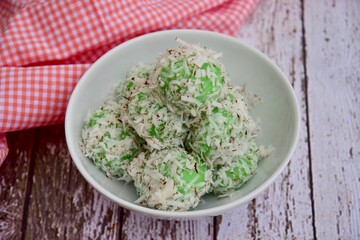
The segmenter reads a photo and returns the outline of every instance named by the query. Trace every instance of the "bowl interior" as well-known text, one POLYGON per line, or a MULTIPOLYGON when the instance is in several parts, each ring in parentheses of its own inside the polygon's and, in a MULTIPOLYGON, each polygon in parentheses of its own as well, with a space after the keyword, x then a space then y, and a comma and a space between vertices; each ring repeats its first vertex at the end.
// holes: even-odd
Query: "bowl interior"
POLYGON ((168 216, 187 217, 205 215, 215 215, 230 208, 249 201, 270 184, 286 165, 296 143, 299 125, 299 118, 296 100, 290 85, 275 65, 259 52, 245 45, 233 38, 218 34, 204 31, 176 30, 155 33, 143 36, 127 42, 113 49, 97 61, 84 75, 76 87, 72 95, 67 109, 65 126, 68 146, 72 157, 77 167, 84 177, 99 191, 124 207, 161 217, 168 216), (257 174, 237 192, 230 198, 219 199, 210 194, 205 196, 203 201, 193 210, 183 213, 168 213, 132 204, 138 197, 132 183, 128 184, 107 178, 90 160, 83 155, 79 147, 79 141, 84 119, 89 110, 99 107, 104 101, 112 89, 123 79, 129 68, 140 62, 154 62, 160 53, 171 47, 177 47, 176 36, 190 43, 197 43, 201 45, 223 53, 222 63, 223 62, 232 82, 237 85, 246 84, 251 91, 261 96, 264 101, 252 111, 252 116, 260 121, 261 133, 257 140, 258 144, 266 146, 272 145, 275 149, 269 157, 260 162, 257 174))

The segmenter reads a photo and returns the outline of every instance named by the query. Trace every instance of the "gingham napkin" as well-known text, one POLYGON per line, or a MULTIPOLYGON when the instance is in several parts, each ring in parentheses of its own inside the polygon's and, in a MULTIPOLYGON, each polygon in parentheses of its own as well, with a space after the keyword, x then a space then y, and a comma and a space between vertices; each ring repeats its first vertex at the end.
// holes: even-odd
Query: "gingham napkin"
POLYGON ((0 40, 0 164, 4 161, 8 152, 5 135, 6 132, 54 124, 63 123, 66 105, 72 91, 78 80, 90 65, 103 54, 120 43, 139 35, 155 31, 178 28, 205 29, 231 35, 235 34, 244 20, 254 8, 257 0, 142 0, 104 1, 100 0, 86 1, 38 1, 0 0, 1 33, 0 40))

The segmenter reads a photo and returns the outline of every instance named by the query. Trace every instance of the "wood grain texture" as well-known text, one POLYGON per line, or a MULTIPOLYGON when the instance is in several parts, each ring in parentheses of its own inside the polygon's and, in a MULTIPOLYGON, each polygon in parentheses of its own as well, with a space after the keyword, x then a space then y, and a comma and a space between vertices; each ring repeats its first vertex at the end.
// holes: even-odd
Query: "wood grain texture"
POLYGON ((312 223, 312 208, 309 172, 307 123, 306 110, 306 94, 303 58, 302 9, 300 0, 278 0, 276 1, 261 1, 252 16, 240 30, 238 37, 247 43, 259 49, 275 61, 285 74, 293 86, 301 109, 301 127, 299 141, 295 152, 288 166, 277 180, 267 190, 246 206, 241 207, 230 213, 223 215, 218 228, 218 239, 312 239, 314 235, 312 223))
POLYGON ((257 230, 256 202, 256 198, 249 203, 241 206, 235 209, 229 211, 219 216, 215 217, 215 224, 214 228, 215 234, 215 239, 255 239, 257 230))
POLYGON ((116 204, 105 198, 92 188, 84 179, 73 164, 69 155, 65 141, 63 125, 39 129, 38 142, 34 159, 35 163, 34 168, 34 176, 32 180, 32 189, 29 202, 29 210, 26 221, 26 239, 118 239, 121 222, 120 214, 121 209, 116 204))
POLYGON ((354 0, 334 1, 321 0, 319 1, 305 1, 305 22, 307 53, 307 65, 310 126, 311 138, 311 150, 316 234, 319 239, 360 239, 360 121, 360 1, 354 0))
POLYGON ((161 220, 146 216, 142 214, 126 210, 123 218, 122 235, 122 239, 149 239, 147 240, 156 239, 203 239, 201 240, 213 239, 213 217, 209 217, 203 218, 196 220, 186 220, 182 221, 168 220, 161 220))
POLYGON ((8 156, 0 169, 0 239, 6 240, 9 239, 20 239, 22 234, 23 217, 27 196, 27 188, 31 186, 28 185, 29 172, 33 146, 35 130, 30 130, 19 133, 11 133, 7 134, 7 138, 9 147, 13 151, 10 151, 8 156))

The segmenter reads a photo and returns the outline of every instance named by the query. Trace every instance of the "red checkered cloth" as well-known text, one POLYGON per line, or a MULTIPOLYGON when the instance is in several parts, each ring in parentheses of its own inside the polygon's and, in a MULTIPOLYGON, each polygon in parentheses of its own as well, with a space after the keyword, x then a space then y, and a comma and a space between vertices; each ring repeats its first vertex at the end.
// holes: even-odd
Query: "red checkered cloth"
POLYGON ((104 1, 100 0, 86 1, 37 1, 1 0, 0 5, 1 32, 0 39, 0 165, 6 157, 8 152, 5 136, 6 132, 60 123, 64 121, 65 109, 70 95, 78 80, 90 65, 107 51, 119 44, 136 36, 151 32, 167 29, 187 28, 192 29, 205 29, 231 35, 235 35, 244 20, 254 8, 257 0, 144 0, 104 1))

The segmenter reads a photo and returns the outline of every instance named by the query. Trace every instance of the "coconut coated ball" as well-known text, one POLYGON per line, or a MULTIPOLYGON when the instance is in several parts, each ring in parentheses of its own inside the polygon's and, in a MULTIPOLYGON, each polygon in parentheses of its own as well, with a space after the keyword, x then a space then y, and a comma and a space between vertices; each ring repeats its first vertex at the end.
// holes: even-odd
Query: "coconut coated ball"
POLYGON ((207 160, 209 164, 213 164, 217 161, 223 159, 231 158, 235 156, 240 156, 246 153, 249 146, 249 142, 255 137, 256 125, 250 116, 247 110, 246 104, 241 95, 233 91, 229 91, 225 98, 221 102, 217 102, 209 113, 199 121, 199 122, 189 133, 186 145, 189 149, 193 151, 203 158, 207 160))
POLYGON ((146 141, 150 148, 159 150, 167 147, 182 146, 188 130, 182 120, 180 115, 170 111, 167 107, 154 92, 149 89, 143 89, 131 96, 127 106, 128 110, 125 118, 140 136, 146 141))
POLYGON ((161 57, 156 66, 157 83, 161 94, 167 102, 177 110, 196 117, 200 111, 213 101, 216 101, 220 93, 226 84, 226 77, 223 65, 218 61, 218 57, 212 52, 202 48, 189 45, 183 45, 178 48, 171 49, 161 57))
POLYGON ((86 157, 88 157, 92 159, 96 166, 103 170, 108 175, 106 176, 122 179, 128 181, 130 180, 125 171, 129 162, 141 152, 141 146, 143 142, 131 127, 125 124, 120 120, 119 105, 114 101, 108 100, 102 107, 88 114, 82 133, 82 137, 80 145, 86 157))
POLYGON ((136 202, 156 209, 171 211, 185 211, 198 205, 201 196, 208 192, 212 184, 212 172, 208 165, 196 155, 189 154, 182 148, 171 148, 158 151, 140 153, 138 157, 134 159, 128 168, 129 175, 133 178, 135 186, 140 197, 136 202))
POLYGON ((216 194, 225 194, 239 188, 253 176, 256 172, 258 165, 259 158, 258 148, 252 140, 245 154, 233 157, 229 159, 224 159, 217 161, 214 167, 213 178, 214 183, 212 191, 216 194))

